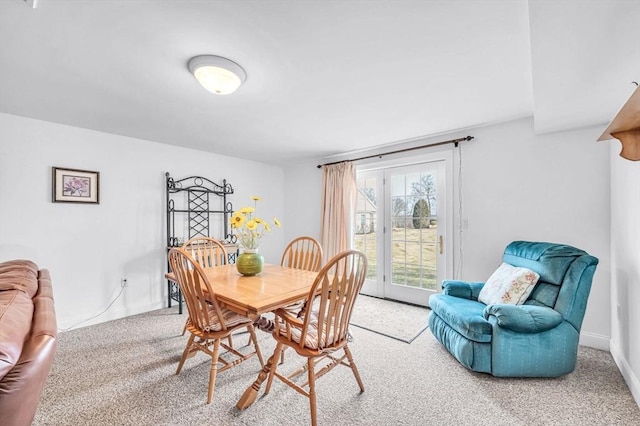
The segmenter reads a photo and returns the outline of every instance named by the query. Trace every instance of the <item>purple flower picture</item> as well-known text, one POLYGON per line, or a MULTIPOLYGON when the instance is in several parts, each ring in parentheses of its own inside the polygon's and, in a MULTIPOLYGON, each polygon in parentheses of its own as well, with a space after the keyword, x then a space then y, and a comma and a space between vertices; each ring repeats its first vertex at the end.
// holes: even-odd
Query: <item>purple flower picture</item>
POLYGON ((71 175, 63 175, 63 195, 67 196, 78 197, 91 197, 90 188, 90 178, 71 175))
POLYGON ((56 167, 52 167, 52 181, 53 185, 52 198, 52 202, 82 203, 99 204, 99 182, 100 174, 98 171, 94 171, 56 167))

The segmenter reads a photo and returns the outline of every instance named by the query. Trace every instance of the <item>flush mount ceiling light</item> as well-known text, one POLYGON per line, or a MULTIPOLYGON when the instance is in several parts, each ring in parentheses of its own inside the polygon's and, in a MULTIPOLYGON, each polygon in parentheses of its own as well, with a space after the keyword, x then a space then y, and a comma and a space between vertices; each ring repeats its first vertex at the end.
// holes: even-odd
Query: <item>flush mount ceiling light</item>
POLYGON ((234 93, 246 79, 246 73, 242 67, 236 63, 228 59, 219 56, 209 55, 201 55, 193 58, 189 61, 188 66, 189 70, 206 90, 219 95, 224 95, 234 93))

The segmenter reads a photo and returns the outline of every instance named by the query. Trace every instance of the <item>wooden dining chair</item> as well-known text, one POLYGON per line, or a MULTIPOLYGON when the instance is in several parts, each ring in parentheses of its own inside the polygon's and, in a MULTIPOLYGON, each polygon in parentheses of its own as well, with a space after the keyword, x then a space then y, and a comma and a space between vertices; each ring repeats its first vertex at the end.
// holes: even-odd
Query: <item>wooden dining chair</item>
POLYGON ((169 262, 184 298, 188 312, 187 329, 190 335, 175 374, 179 374, 187 358, 193 356, 199 351, 203 352, 212 358, 210 373, 207 403, 211 403, 217 374, 256 355, 261 365, 265 364, 257 340, 252 320, 235 312, 222 307, 218 303, 211 284, 207 278, 202 267, 191 255, 181 248, 172 248, 169 253, 169 262), (250 334, 254 348, 253 352, 242 354, 229 345, 222 343, 221 339, 228 338, 232 332, 245 327, 250 334), (220 347, 226 350, 225 356, 234 360, 228 360, 220 356, 220 347), (218 363, 223 365, 218 368, 218 363))
POLYGON ((228 264, 228 255, 226 249, 220 241, 212 238, 199 236, 190 239, 183 244, 182 248, 194 259, 199 263, 202 268, 214 267, 228 264))
POLYGON ((348 366, 352 371, 362 393, 364 387, 348 345, 351 338, 348 329, 354 304, 366 277, 367 259, 364 253, 356 250, 347 250, 335 256, 319 271, 306 300, 308 309, 300 318, 285 309, 275 310, 275 328, 272 335, 276 341, 276 347, 272 359, 278 359, 285 348, 291 348, 307 360, 304 367, 287 376, 278 373, 278 363, 273 361, 268 377, 265 395, 269 393, 274 376, 309 399, 312 425, 317 425, 315 381, 338 365, 348 366), (299 378, 306 370, 308 378, 305 383, 299 383, 299 378), (336 356, 341 349, 342 355, 336 356))
MULTIPOLYGON (((281 260, 281 266, 316 272, 320 270, 323 258, 323 251, 321 246, 317 240, 308 236, 300 236, 291 241, 285 248, 281 260)), ((272 332, 274 325, 273 321, 264 317, 260 317, 255 324, 262 330, 266 332, 272 332)), ((286 309, 293 313, 298 313, 303 305, 304 301, 300 301, 287 306, 286 309)), ((284 363, 284 353, 282 360, 284 363)))
MULTIPOLYGON (((291 241, 285 248, 281 260, 281 266, 288 267, 316 272, 321 269, 323 258, 323 251, 319 242, 312 237, 306 236, 300 236, 291 241)), ((274 322, 266 317, 260 316, 254 324, 263 331, 271 333, 274 327, 274 322)), ((284 308, 296 315, 305 306, 304 301, 299 301, 291 304, 284 308)), ((281 356, 281 363, 284 363, 284 351, 281 356)))
MULTIPOLYGON (((291 241, 284 249, 281 261, 281 266, 316 272, 320 270, 323 258, 323 251, 321 246, 317 240, 312 237, 306 236, 300 236, 291 241)), ((273 321, 262 318, 258 320, 258 326, 265 331, 272 332, 274 325, 273 321)), ((295 315, 305 306, 304 301, 300 301, 289 305, 284 308, 295 315)), ((281 363, 284 363, 284 350, 281 355, 281 363)))
POLYGON ((301 236, 291 241, 284 250, 281 261, 281 266, 282 266, 311 271, 319 271, 322 265, 323 255, 322 247, 316 239, 308 236, 301 236))
MULTIPOLYGON (((289 243, 283 252, 281 262, 281 266, 289 267, 299 269, 315 272, 319 271, 322 265, 323 255, 323 251, 321 246, 317 240, 308 236, 302 236, 296 238, 289 243)), ((298 313, 303 306, 304 301, 289 305, 285 308, 291 312, 298 313)))
MULTIPOLYGON (((200 266, 204 269, 228 264, 228 255, 226 249, 220 241, 209 237, 199 236, 190 239, 183 244, 182 247, 186 252, 190 254, 192 258, 196 260, 200 266)), ((182 335, 186 334, 187 324, 186 321, 182 331, 182 335)), ((233 345, 232 337, 229 335, 229 344, 233 345)))

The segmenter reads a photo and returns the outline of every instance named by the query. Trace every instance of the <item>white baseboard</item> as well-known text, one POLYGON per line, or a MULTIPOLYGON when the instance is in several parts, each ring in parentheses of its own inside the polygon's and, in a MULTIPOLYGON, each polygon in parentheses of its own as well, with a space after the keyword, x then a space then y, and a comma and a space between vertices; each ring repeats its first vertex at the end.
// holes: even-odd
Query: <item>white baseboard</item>
POLYGON ((631 392, 631 393, 637 404, 640 408, 640 380, 634 373, 619 347, 613 342, 610 343, 611 349, 611 354, 631 392))
POLYGON ((610 352, 610 337, 593 333, 585 332, 580 333, 579 343, 580 345, 589 347, 610 352))
POLYGON ((108 309, 104 313, 97 312, 92 315, 86 315, 82 317, 77 317, 65 320, 58 323, 58 330, 62 332, 97 324, 138 314, 166 307, 166 300, 154 302, 123 308, 115 309, 108 309))

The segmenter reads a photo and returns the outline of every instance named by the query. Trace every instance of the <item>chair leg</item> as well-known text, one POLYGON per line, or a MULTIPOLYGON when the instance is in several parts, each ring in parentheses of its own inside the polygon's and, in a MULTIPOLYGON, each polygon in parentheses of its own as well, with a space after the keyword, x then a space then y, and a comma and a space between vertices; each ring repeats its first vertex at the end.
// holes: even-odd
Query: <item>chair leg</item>
POLYGON ((307 361, 308 366, 309 388, 309 392, 308 396, 310 401, 311 421, 312 426, 317 426, 316 400, 315 383, 315 379, 314 362, 312 358, 308 358, 307 361))
POLYGON ((177 369, 176 374, 178 376, 188 356, 192 349, 193 343, 195 336, 191 334, 183 352, 182 356, 177 369))
POLYGON ((233 342, 232 335, 229 335, 228 338, 228 343, 231 348, 233 348, 233 342))
POLYGON ((212 398, 216 379, 218 358, 219 356, 220 339, 214 339, 214 348, 212 358, 212 362, 210 371, 210 375, 208 391, 208 395, 207 404, 211 403, 212 398))
POLYGON ((282 354, 284 345, 282 343, 278 343, 271 359, 273 360, 269 373, 268 379, 264 395, 268 394, 270 390, 277 368, 277 363, 275 360, 282 354))
POLYGON ((185 322, 184 326, 183 327, 182 334, 180 335, 184 336, 186 332, 187 328, 188 318, 185 322))
POLYGON ((347 356, 349 363, 349 364, 356 379, 360 388, 360 392, 364 392, 364 387, 360 376, 356 365, 354 361, 350 350, 346 344, 344 348, 345 353, 347 356))

